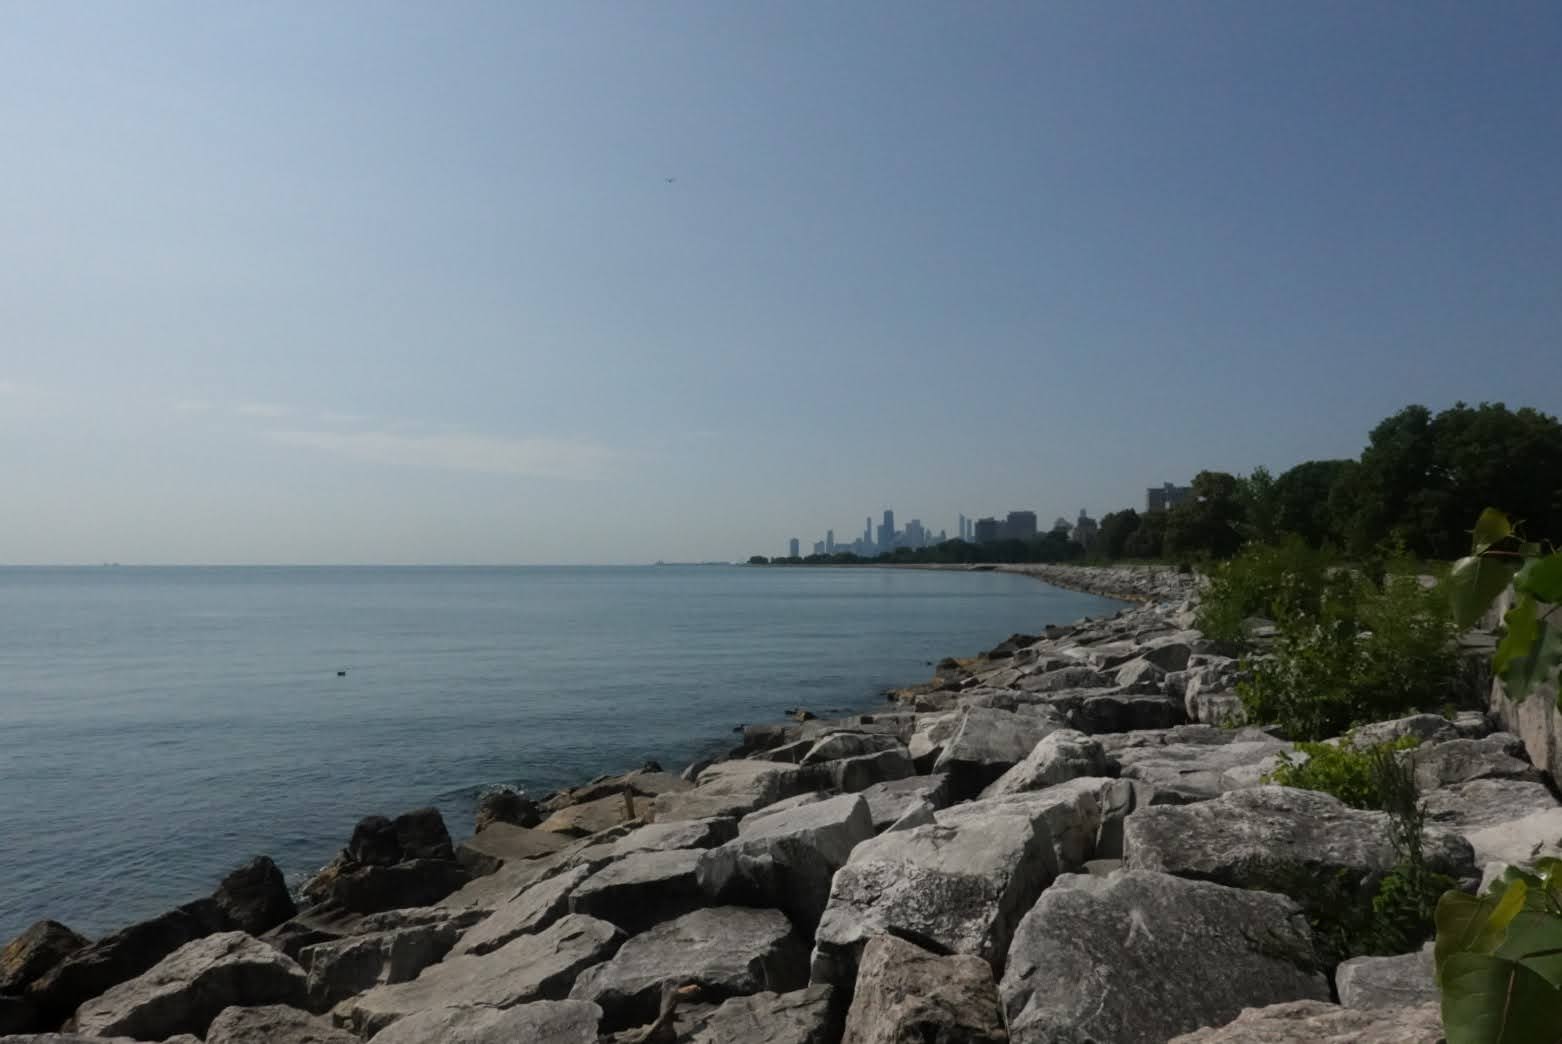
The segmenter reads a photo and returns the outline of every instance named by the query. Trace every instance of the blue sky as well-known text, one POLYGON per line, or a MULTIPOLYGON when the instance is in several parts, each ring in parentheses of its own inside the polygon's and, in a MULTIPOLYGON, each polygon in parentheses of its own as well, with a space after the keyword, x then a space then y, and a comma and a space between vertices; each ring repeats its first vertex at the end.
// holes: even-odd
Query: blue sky
POLYGON ((939 3, 395 4, 6 3, 0 13, 0 465, 0 562, 627 562, 779 553, 788 537, 848 536, 885 507, 953 531, 956 516, 1031 507, 1043 517, 1138 504, 1149 483, 1357 453, 1373 423, 1404 404, 1491 400, 1562 410, 1562 5, 1547 3, 939 3))

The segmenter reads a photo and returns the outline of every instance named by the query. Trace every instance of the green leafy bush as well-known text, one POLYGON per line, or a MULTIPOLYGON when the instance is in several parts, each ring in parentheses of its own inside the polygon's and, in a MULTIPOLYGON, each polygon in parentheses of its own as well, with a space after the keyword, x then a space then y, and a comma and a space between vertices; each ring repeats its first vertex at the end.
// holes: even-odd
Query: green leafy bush
POLYGON ((1277 724, 1294 740, 1318 740, 1341 734, 1358 725, 1399 716, 1423 708, 1444 706, 1458 691, 1459 661, 1454 642, 1456 634, 1440 589, 1425 587, 1413 576, 1387 576, 1380 586, 1359 575, 1340 570, 1323 581, 1316 613, 1294 612, 1280 615, 1273 655, 1248 662, 1249 677, 1237 687, 1250 721, 1277 724))
POLYGON ((1356 748, 1345 742, 1337 744, 1313 742, 1299 743, 1296 748, 1307 758, 1294 760, 1286 754, 1280 754, 1280 765, 1264 778, 1266 782, 1330 794, 1353 808, 1379 810, 1384 808, 1385 799, 1375 767, 1375 759, 1383 753, 1390 755, 1418 746, 1419 738, 1406 736, 1396 740, 1364 748, 1356 748))
POLYGON ((1209 638, 1240 644, 1245 638, 1242 621, 1255 615, 1275 619, 1302 614, 1316 613, 1334 561, 1332 552, 1311 548, 1299 538, 1292 537, 1277 545, 1250 544, 1236 557, 1213 570, 1211 582, 1200 598, 1197 626, 1209 638))

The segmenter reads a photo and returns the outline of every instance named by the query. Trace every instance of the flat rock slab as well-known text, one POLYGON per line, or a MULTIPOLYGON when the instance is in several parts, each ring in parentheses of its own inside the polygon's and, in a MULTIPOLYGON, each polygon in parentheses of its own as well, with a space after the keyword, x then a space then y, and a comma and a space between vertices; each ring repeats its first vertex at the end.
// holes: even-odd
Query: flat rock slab
POLYGON ((1340 1003, 1343 1007, 1359 1009, 1383 1009, 1413 1007, 1440 1000, 1435 978, 1433 944, 1429 942, 1422 949, 1412 953, 1395 956, 1354 958, 1341 963, 1336 970, 1335 981, 1340 1003))
POLYGON ((906 750, 898 746, 896 748, 828 762, 822 766, 833 789, 846 793, 856 793, 878 784, 911 777, 916 774, 915 762, 906 750))
POLYGON ((1562 807, 1531 813, 1526 816, 1481 829, 1467 832, 1465 836, 1473 847, 1477 861, 1481 863, 1501 862, 1516 866, 1530 866, 1537 858, 1562 855, 1562 807))
POLYGON ((1180 795, 1185 801, 1201 801, 1215 798, 1226 792, 1256 785, 1262 776, 1262 764, 1292 747, 1286 742, 1265 738, 1219 743, 1182 743, 1126 747, 1116 752, 1122 776, 1150 783, 1158 789, 1180 795))
POLYGON ((1016 764, 1025 759, 1042 739, 1063 726, 1063 722, 1057 718, 980 708, 968 708, 962 715, 955 730, 943 747, 933 767, 934 772, 948 774, 952 798, 959 800, 975 796, 1016 764))
POLYGON ((939 956, 896 937, 880 936, 868 941, 862 956, 842 1044, 900 1044, 907 1041, 958 1041, 964 1044, 1008 1044, 1009 1036, 992 970, 986 961, 970 955, 939 956))
POLYGON ((867 802, 875 832, 881 832, 914 808, 926 805, 933 813, 949 805, 947 777, 940 775, 921 775, 875 784, 860 792, 860 796, 867 802))
POLYGON ((832 878, 857 845, 873 836, 873 825, 867 802, 858 795, 843 795, 772 813, 759 812, 744 819, 737 839, 698 855, 698 885, 715 902, 782 909, 808 934, 818 922, 829 899, 832 878))
POLYGON ((652 799, 631 794, 611 794, 589 801, 560 808, 541 823, 538 829, 545 832, 551 831, 574 837, 584 837, 642 817, 650 807, 652 799))
POLYGON ((601 862, 621 858, 639 852, 678 849, 701 849, 714 847, 736 836, 738 827, 736 817, 720 816, 702 819, 648 823, 613 841, 589 846, 570 858, 573 863, 600 865, 601 862))
POLYGON ((699 773, 696 786, 693 790, 662 795, 655 800, 652 818, 658 822, 709 818, 719 816, 739 816, 810 789, 811 779, 799 766, 766 761, 740 759, 715 763, 699 773))
POLYGON ((461 935, 461 929, 455 921, 448 920, 412 925, 385 931, 356 934, 306 948, 301 955, 301 963, 308 967, 308 993, 313 1010, 324 1011, 348 997, 378 986, 408 981, 414 978, 426 967, 444 958, 461 935))
POLYGON ((368 1037, 412 1013, 443 1006, 473 1004, 505 1008, 532 1001, 563 999, 581 971, 611 956, 623 941, 623 932, 605 921, 580 915, 567 915, 537 934, 522 936, 487 954, 452 957, 430 967, 411 982, 378 987, 336 1006, 332 1020, 368 1037))
MULTIPOLYGON (((1076 872, 1098 855, 1099 840, 1105 835, 1111 840, 1120 837, 1122 819, 1136 806, 1137 796, 1136 788, 1144 785, 1106 777, 1079 777, 1041 790, 1007 794, 973 803, 970 808, 1006 803, 1022 807, 1045 822, 1052 841, 1058 872, 1076 872)), ((1110 854, 1115 856, 1121 852, 1120 842, 1110 854)))
POLYGON ((408 1015, 374 1037, 376 1044, 554 1044, 596 1044, 601 1010, 595 1004, 573 1000, 529 1002, 506 1008, 483 1005, 455 1005, 438 1007, 408 1015))
POLYGON ((1014 1044, 1080 1044, 1089 1040, 1139 1044, 1159 1044, 1175 1034, 1234 1019, 1243 1008, 1296 999, 1329 999, 1329 983, 1317 968, 1310 927, 1299 905, 1284 896, 1180 879, 1159 873, 1123 870, 1105 878, 1066 874, 1045 891, 1016 931, 999 991, 1006 1005, 1014 1044))
POLYGON ((648 1023, 658 1015, 663 984, 700 986, 703 997, 720 998, 768 991, 785 992, 802 987, 807 979, 807 950, 781 911, 728 907, 700 910, 655 927, 625 943, 611 961, 582 973, 569 996, 597 1003, 603 1010, 603 1029, 611 1030, 648 1023))
POLYGON ((556 831, 527 828, 507 823, 491 823, 481 832, 461 843, 456 849, 456 858, 474 874, 481 875, 493 873, 508 862, 533 859, 559 851, 570 843, 570 839, 556 831))
POLYGON ((1510 733, 1495 733, 1480 739, 1458 739, 1416 749, 1412 755, 1417 786, 1422 793, 1479 779, 1508 779, 1537 782, 1542 778, 1540 772, 1525 758, 1522 740, 1510 733))
POLYGON ((1512 779, 1479 779, 1473 781, 1437 789, 1425 794, 1423 800, 1431 823, 1466 834, 1537 813, 1559 808, 1555 798, 1543 783, 1512 779))
POLYGON ((452 956, 485 954, 500 948, 520 936, 542 931, 570 912, 569 897, 573 890, 591 876, 591 869, 586 865, 562 872, 526 887, 465 933, 450 951, 452 956))
POLYGON ((249 1006, 280 1004, 302 1007, 306 1006, 306 977, 301 967, 288 957, 244 932, 223 932, 186 944, 141 975, 80 1006, 75 1017, 76 1028, 84 1034, 100 1036, 129 1036, 156 1042, 183 1032, 203 1036, 214 1018, 224 1009, 233 1005, 249 1006))
POLYGON ((1314 1000, 1304 1000, 1245 1010, 1232 1023, 1216 1028, 1206 1028, 1173 1038, 1168 1044, 1441 1044, 1443 1036, 1440 1014, 1436 1003, 1412 1008, 1365 1011, 1344 1008, 1314 1000))
POLYGON ((575 887, 567 898, 570 912, 606 919, 632 935, 660 922, 678 917, 704 904, 704 897, 696 880, 696 868, 704 850, 694 849, 636 852, 608 864, 575 887))
POLYGON ((1015 925, 1057 872, 1052 839, 1043 814, 1021 803, 981 802, 940 811, 932 824, 882 834, 857 846, 846 865, 836 873, 815 940, 812 979, 851 992, 862 947, 874 936, 889 934, 916 941, 937 952, 973 954, 1000 970, 1015 925))
POLYGON ((358 1039, 349 1032, 332 1026, 327 1020, 286 1005, 269 1005, 254 1007, 228 1006, 213 1020, 205 1035, 205 1044, 358 1044, 358 1039))
POLYGON ((1101 744, 1082 732, 1070 729, 1062 729, 1047 735, 1027 755, 981 793, 984 798, 1038 790, 1081 777, 1100 777, 1109 775, 1109 764, 1115 770, 1115 763, 1109 763, 1101 744))
POLYGON ((788 993, 762 992, 748 996, 730 998, 717 1007, 687 1038, 687 1044, 834 1044, 839 1038, 839 1020, 832 1013, 830 987, 817 985, 788 993))
MULTIPOLYGON (((1397 858, 1388 839, 1387 814, 1349 808, 1330 795, 1274 785, 1231 792, 1215 800, 1188 805, 1143 807, 1130 815, 1124 824, 1124 861, 1130 869, 1158 871, 1240 887, 1266 889, 1288 894, 1312 881, 1338 880, 1343 888, 1352 889, 1372 874, 1393 868, 1397 858)), ((1429 867, 1457 879, 1478 876, 1470 843, 1457 834, 1431 827, 1424 834, 1424 852, 1429 867)))

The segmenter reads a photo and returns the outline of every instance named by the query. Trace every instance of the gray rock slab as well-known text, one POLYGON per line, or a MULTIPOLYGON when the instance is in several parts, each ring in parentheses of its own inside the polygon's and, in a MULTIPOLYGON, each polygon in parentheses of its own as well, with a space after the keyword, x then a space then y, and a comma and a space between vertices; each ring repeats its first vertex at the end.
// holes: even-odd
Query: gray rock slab
POLYGON ((1097 695, 1085 698, 1070 716, 1071 723, 1084 732, 1093 734, 1126 732, 1136 730, 1170 728, 1185 721, 1183 702, 1173 697, 1162 695, 1123 692, 1097 695))
POLYGON ((206 1033, 205 1044, 358 1044, 358 1038, 346 1031, 332 1026, 328 1020, 286 1005, 269 1005, 254 1007, 233 1006, 224 1009, 211 1023, 206 1033))
POLYGON ((580 866, 562 872, 526 887, 495 909, 493 913, 463 934, 451 951, 452 956, 479 955, 491 952, 524 935, 542 931, 568 913, 570 893, 592 875, 590 866, 580 866))
MULTIPOLYGON (((1232 792, 1214 800, 1181 806, 1155 806, 1138 809, 1127 818, 1124 828, 1124 860, 1129 869, 1158 871, 1240 887, 1293 891, 1300 882, 1330 878, 1349 888, 1394 865, 1397 858, 1388 840, 1387 814, 1350 808, 1328 794, 1268 785, 1232 792)), ((1471 846, 1463 837, 1439 828, 1426 829, 1423 847, 1429 867, 1456 879, 1478 876, 1471 846)))
POLYGON ((858 844, 873 836, 873 823, 867 802, 860 796, 847 794, 769 814, 758 814, 744 819, 738 838, 699 855, 697 876, 700 889, 715 902, 783 909, 803 931, 811 933, 828 902, 832 878, 858 844))
POLYGON ((308 967, 308 1001, 314 1010, 324 1011, 346 998, 377 986, 408 981, 414 978, 426 967, 444 958, 461 935, 461 928, 452 920, 376 932, 351 935, 342 939, 310 946, 303 951, 301 963, 308 967))
POLYGON ((1460 738, 1460 734, 1454 723, 1438 715, 1428 714, 1417 714, 1401 718, 1368 724, 1353 730, 1349 737, 1349 742, 1358 749, 1398 740, 1406 736, 1413 736, 1424 744, 1439 743, 1460 738))
POLYGON ((1081 1043, 1088 1040, 1144 1044, 1235 1018, 1243 1008, 1302 998, 1327 1000, 1330 984, 1318 969, 1309 925, 1299 905, 1284 896, 1180 879, 1159 873, 1122 871, 1107 877, 1065 875, 1047 889, 1017 929, 999 989, 1007 1009, 1014 1044, 1081 1043))
POLYGON ((1479 779, 1434 790, 1422 796, 1430 822, 1466 834, 1491 827, 1535 813, 1553 810, 1559 807, 1555 797, 1543 783, 1512 779, 1479 779))
POLYGON ((818 739, 801 760, 801 764, 807 765, 894 750, 905 750, 896 736, 871 733, 853 732, 835 732, 818 739))
POLYGON ((704 904, 704 896, 696 879, 696 868, 706 850, 694 849, 636 852, 608 864, 575 887, 567 897, 570 912, 593 916, 609 921, 632 935, 660 922, 680 916, 704 904))
POLYGON ((536 934, 524 935, 487 954, 452 957, 427 968, 413 981, 375 988, 339 1004, 332 1012, 333 1021, 367 1037, 416 1012, 443 1006, 475 1004, 506 1008, 532 1001, 564 999, 580 972, 610 957, 623 941, 623 932, 607 922, 579 915, 567 915, 536 934))
POLYGON ((712 764, 699 774, 697 787, 688 791, 663 795, 655 799, 653 818, 658 822, 708 818, 718 816, 739 816, 805 791, 815 789, 813 777, 798 766, 772 762, 739 759, 712 764))
POLYGON ((101 996, 80 1005, 74 1020, 79 1033, 98 1036, 128 1036, 158 1042, 181 1032, 203 1036, 214 1018, 226 1007, 282 1004, 303 1008, 306 1003, 306 977, 301 967, 288 957, 244 932, 223 932, 184 945, 141 975, 114 987, 101 996))
POLYGON ((1522 756, 1524 752, 1522 742, 1514 734, 1496 733, 1481 739, 1459 739, 1416 749, 1412 755, 1417 786, 1424 793, 1442 787, 1466 783, 1473 780, 1498 778, 1537 782, 1542 778, 1540 772, 1522 756))
POLYGON ((916 772, 915 763, 905 749, 898 746, 893 749, 832 761, 825 766, 833 789, 846 793, 855 793, 877 784, 912 777, 916 772))
POLYGON ((1440 1000, 1435 978, 1433 944, 1429 942, 1419 950, 1409 954, 1381 957, 1358 957, 1342 962, 1335 971, 1335 981, 1340 1003, 1343 1007, 1359 1009, 1393 1009, 1418 1006, 1440 1000))
POLYGON ((1439 1007, 1433 1003, 1413 1008, 1364 1011, 1344 1008, 1316 1000, 1304 1000, 1245 1010, 1229 1024, 1214 1028, 1205 1028, 1173 1038, 1168 1044, 1441 1044, 1443 1036, 1439 1007))
POLYGON ((525 1003, 505 1008, 479 1004, 447 1005, 410 1014, 373 1037, 376 1044, 542 1044, 596 1044, 601 1010, 594 1004, 573 999, 525 1003))
POLYGON ((1101 744, 1089 736, 1076 730, 1062 729, 1051 733, 1038 742, 1024 759, 1008 770, 996 781, 983 790, 982 798, 990 798, 1007 794, 1038 790, 1081 777, 1100 777, 1110 775, 1116 763, 1109 763, 1101 744))
POLYGON ((874 936, 889 934, 914 941, 937 952, 970 954, 982 958, 999 970, 1015 925, 1057 872, 1052 840, 1044 815, 1022 802, 985 802, 943 810, 932 824, 886 833, 858 845, 832 882, 829 900, 815 937, 812 979, 851 992, 862 947, 874 936))
POLYGON ((508 862, 533 859, 554 853, 570 844, 570 838, 552 830, 531 829, 508 823, 491 823, 481 832, 466 840, 456 847, 456 858, 475 875, 491 874, 508 862))
POLYGON ((933 768, 935 772, 947 774, 952 798, 958 800, 973 797, 1026 757, 1042 739, 1062 726, 1062 722, 1047 718, 989 709, 971 708, 964 712, 957 728, 945 744, 933 768))
POLYGON ((864 948, 841 1044, 902 1044, 907 1041, 958 1041, 964 1044, 1009 1044, 1004 1014, 990 965, 978 957, 962 954, 942 956, 890 935, 872 938, 864 948))
POLYGON ((1261 773, 1260 766, 1280 753, 1291 749, 1291 744, 1266 738, 1228 742, 1224 744, 1182 743, 1159 746, 1130 747, 1118 750, 1115 756, 1120 764, 1122 776, 1152 784, 1159 790, 1180 795, 1187 801, 1202 801, 1217 797, 1226 792, 1255 785, 1261 773))
POLYGON ((1080 777, 1040 790, 1004 795, 956 807, 955 811, 965 815, 981 815, 981 809, 1001 802, 1022 805, 1029 813, 1045 822, 1051 838, 1058 872, 1076 872, 1097 855, 1098 841, 1102 833, 1104 816, 1112 813, 1120 820, 1134 805, 1133 783, 1124 780, 1101 777, 1080 777))
POLYGON ((1476 861, 1482 864, 1498 862, 1516 866, 1529 866, 1542 857, 1562 857, 1562 808, 1552 808, 1476 830, 1467 831, 1465 836, 1474 849, 1476 861))
POLYGON ((730 907, 703 909, 657 926, 625 943, 612 960, 582 973, 569 996, 597 1003, 603 1009, 603 1028, 611 1030, 650 1022, 658 1013, 663 985, 699 985, 703 997, 720 998, 768 991, 782 993, 802 987, 807 980, 807 950, 781 911, 730 907))
POLYGON ((701 819, 648 823, 611 842, 590 846, 571 858, 571 862, 591 864, 624 857, 639 852, 678 849, 710 848, 729 840, 737 834, 737 819, 729 816, 701 819))
POLYGON ((913 808, 926 804, 935 812, 949 804, 947 777, 940 775, 921 775, 875 784, 859 792, 868 805, 875 832, 881 832, 913 808))
POLYGON ((718 1007, 687 1037, 687 1044, 834 1044, 839 1038, 839 1020, 832 1012, 830 987, 817 985, 786 993, 766 991, 747 996, 729 998, 718 1007))

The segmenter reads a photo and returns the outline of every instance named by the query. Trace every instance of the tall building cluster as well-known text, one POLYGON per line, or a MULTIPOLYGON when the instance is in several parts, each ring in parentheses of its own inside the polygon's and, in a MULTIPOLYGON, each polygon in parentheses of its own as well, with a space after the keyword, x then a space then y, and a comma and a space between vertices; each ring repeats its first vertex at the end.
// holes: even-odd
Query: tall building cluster
MULTIPOLYGON (((865 519, 862 536, 850 542, 837 541, 833 529, 827 530, 824 539, 812 542, 812 555, 847 553, 869 558, 900 548, 919 549, 951 540, 944 529, 935 533, 916 518, 909 520, 903 529, 897 529, 893 510, 884 510, 881 520, 876 526, 871 516, 865 519)), ((1004 540, 1031 540, 1039 535, 1037 513, 1029 510, 1009 511, 1004 518, 991 517, 973 518, 961 513, 958 517, 956 538, 971 543, 989 543, 1004 540)), ((1088 548, 1095 540, 1099 524, 1082 509, 1074 522, 1058 517, 1052 529, 1065 531, 1071 539, 1088 548)), ((789 547, 790 557, 800 557, 800 539, 792 538, 789 547)))

